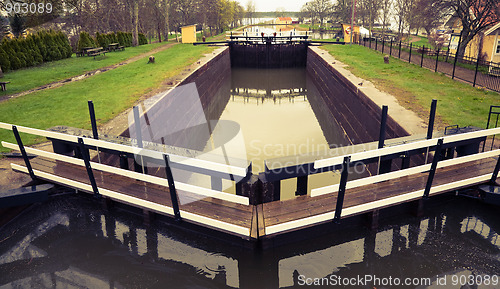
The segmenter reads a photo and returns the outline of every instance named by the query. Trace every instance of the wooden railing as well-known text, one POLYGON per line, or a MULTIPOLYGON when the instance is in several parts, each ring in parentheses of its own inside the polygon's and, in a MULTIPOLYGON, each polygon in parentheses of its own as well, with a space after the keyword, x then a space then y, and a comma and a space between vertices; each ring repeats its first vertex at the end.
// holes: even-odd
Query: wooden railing
POLYGON ((500 149, 469 155, 447 160, 440 161, 441 149, 444 145, 449 145, 466 140, 479 138, 500 134, 500 128, 483 130, 421 141, 355 153, 318 160, 314 162, 314 170, 341 166, 342 170, 340 183, 311 190, 311 197, 316 197, 328 194, 337 194, 337 205, 331 211, 318 215, 266 227, 266 235, 273 234, 297 228, 353 215, 413 200, 424 198, 431 195, 472 184, 488 181, 493 184, 497 178, 500 165, 500 157, 495 168, 491 173, 433 187, 432 182, 436 169, 483 159, 500 156, 500 150, 500 149), (387 156, 414 150, 431 149, 433 147, 435 151, 432 163, 360 179, 347 182, 347 176, 349 168, 349 163, 387 156), (415 191, 396 196, 374 201, 343 209, 343 205, 345 190, 395 179, 429 171, 425 189, 415 191))
POLYGON ((204 197, 209 197, 243 205, 249 205, 249 198, 244 196, 236 195, 185 183, 174 181, 172 176, 165 178, 144 174, 91 161, 84 155, 82 159, 33 148, 25 147, 22 143, 19 133, 25 133, 49 138, 53 140, 68 142, 76 146, 81 146, 87 149, 103 149, 133 154, 164 162, 168 172, 170 164, 181 164, 184 169, 191 168, 195 171, 201 170, 223 174, 233 175, 243 179, 250 173, 251 166, 241 167, 204 160, 175 155, 142 148, 108 142, 106 141, 43 130, 13 125, 0 122, 0 128, 14 131, 18 144, 2 142, 3 147, 21 151, 25 158, 26 166, 11 164, 14 170, 28 173, 34 177, 38 177, 78 189, 96 193, 114 199, 153 210, 196 222, 205 224, 231 232, 246 236, 250 233, 247 228, 199 215, 179 209, 177 202, 177 195, 171 195, 172 206, 167 206, 117 192, 102 188, 98 188, 93 180, 93 170, 97 170, 166 187, 171 193, 177 189, 204 197), (26 153, 83 167, 90 169, 89 176, 91 185, 61 177, 50 173, 32 169, 29 160, 26 156, 26 153))

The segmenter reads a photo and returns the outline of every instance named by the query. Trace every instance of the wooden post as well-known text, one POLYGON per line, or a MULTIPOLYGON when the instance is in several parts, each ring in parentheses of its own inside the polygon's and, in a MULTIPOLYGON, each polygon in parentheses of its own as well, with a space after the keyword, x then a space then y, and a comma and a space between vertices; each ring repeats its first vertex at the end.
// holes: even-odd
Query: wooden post
MULTIPOLYGON (((383 105, 382 109, 381 120, 380 124, 379 139, 378 147, 379 149, 384 147, 386 130, 386 126, 388 111, 388 106, 383 105)), ((383 160, 381 156, 379 159, 378 170, 378 174, 381 174, 386 173, 391 171, 392 161, 393 160, 389 159, 383 160)))
POLYGON ((380 125, 379 136, 378 148, 383 148, 384 146, 385 138, 386 126, 388 110, 388 106, 384 105, 382 108, 380 125))
POLYGON ((96 121, 94 106, 92 100, 89 100, 88 103, 89 112, 92 129, 94 139, 98 139, 98 133, 96 121))
POLYGON ((308 175, 304 176, 297 177, 297 188, 295 194, 296 196, 303 195, 307 195, 308 177, 308 175))
POLYGON ((341 176, 339 190, 337 198, 336 208, 335 213, 334 222, 339 223, 340 221, 341 215, 345 193, 349 167, 350 161, 351 156, 345 156, 343 162, 341 176))
POLYGON ((37 178, 34 173, 30 162, 26 152, 19 133, 16 126, 14 124, 12 127, 12 130, 16 139, 18 145, 24 161, 27 169, 30 176, 33 181, 37 180, 37 178))
POLYGON ((496 183, 496 179, 497 179, 500 168, 500 156, 498 159, 495 167, 491 178, 489 182, 490 185, 495 185, 496 183))
POLYGON ((401 169, 405 169, 409 168, 410 164, 410 158, 409 153, 410 152, 406 151, 403 156, 402 158, 401 169))
POLYGON ((261 194, 262 188, 262 183, 258 176, 256 175, 251 175, 248 181, 242 183, 241 188, 241 195, 249 198, 249 201, 250 205, 257 205, 262 203, 262 198, 261 200, 262 192, 261 194))
POLYGON ((424 192, 423 198, 426 199, 429 197, 429 193, 431 188, 436 169, 437 169, 437 164, 440 158, 441 154, 441 149, 443 144, 443 140, 442 138, 438 140, 437 146, 435 151, 434 156, 429 173, 429 174, 424 192))
POLYGON ((100 197, 100 195, 98 189, 93 172, 93 171, 90 164, 90 158, 88 154, 88 152, 85 148, 83 140, 80 136, 78 140, 80 150, 82 157, 84 161, 87 172, 93 191, 95 197, 100 197))
POLYGON ((181 218, 178 201, 177 194, 175 187, 175 185, 172 172, 170 166, 169 156, 165 154, 164 157, 165 165, 165 169, 167 177, 169 190, 172 204, 172 207, 174 211, 174 217, 176 221, 181 221, 182 219, 181 218))
POLYGON ((429 122, 427 134, 427 139, 431 139, 433 134, 433 130, 435 118, 436 108, 437 104, 437 100, 435 99, 433 99, 431 103, 431 108, 429 118, 429 122))
POLYGON ((127 153, 121 152, 120 152, 119 156, 120 164, 120 168, 123 169, 129 170, 129 165, 127 153))

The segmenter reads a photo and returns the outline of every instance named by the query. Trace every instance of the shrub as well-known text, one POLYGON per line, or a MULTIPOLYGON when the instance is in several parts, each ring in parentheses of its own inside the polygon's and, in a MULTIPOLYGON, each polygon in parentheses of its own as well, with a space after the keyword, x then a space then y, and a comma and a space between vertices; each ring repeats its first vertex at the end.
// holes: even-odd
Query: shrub
POLYGON ((146 37, 143 33, 139 33, 138 35, 139 39, 139 45, 149 44, 148 43, 148 41, 146 37))
POLYGON ((8 54, 3 50, 1 46, 0 47, 0 67, 1 67, 3 72, 8 72, 11 68, 11 66, 8 54))
POLYGON ((95 43, 94 41, 87 32, 82 32, 81 31, 80 36, 78 43, 78 50, 80 51, 85 47, 95 47, 95 43))

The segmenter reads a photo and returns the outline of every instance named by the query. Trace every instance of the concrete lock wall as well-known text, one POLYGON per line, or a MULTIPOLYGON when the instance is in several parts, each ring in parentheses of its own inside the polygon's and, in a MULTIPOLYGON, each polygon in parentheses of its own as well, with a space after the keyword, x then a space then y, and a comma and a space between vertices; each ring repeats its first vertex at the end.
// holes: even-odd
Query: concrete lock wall
MULTIPOLYGON (((378 141, 380 128, 381 114, 381 108, 351 82, 338 72, 318 54, 309 48, 307 52, 307 72, 311 79, 315 84, 330 112, 337 121, 353 144, 357 144, 375 141, 378 141)), ((394 119, 389 116, 387 120, 386 135, 386 139, 407 136, 410 134, 398 124, 394 119)))

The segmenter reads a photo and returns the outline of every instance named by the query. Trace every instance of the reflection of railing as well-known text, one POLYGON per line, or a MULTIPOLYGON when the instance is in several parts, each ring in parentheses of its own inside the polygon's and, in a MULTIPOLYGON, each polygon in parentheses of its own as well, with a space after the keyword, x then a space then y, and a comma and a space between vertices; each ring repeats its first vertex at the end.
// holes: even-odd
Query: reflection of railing
MULTIPOLYGON (((47 180, 85 191, 92 192, 97 196, 101 195, 141 207, 171 215, 191 221, 204 224, 245 236, 249 236, 249 229, 244 227, 219 220, 179 208, 178 199, 175 188, 188 193, 190 198, 212 198, 243 205, 249 205, 248 197, 230 194, 189 184, 178 182, 173 182, 173 177, 168 172, 170 166, 205 174, 221 176, 227 175, 244 182, 251 171, 250 167, 240 167, 199 159, 167 154, 162 152, 124 145, 86 137, 81 137, 60 133, 0 123, 0 128, 14 131, 18 144, 2 142, 4 147, 21 151, 25 157, 26 166, 12 165, 13 169, 30 174, 34 179, 39 178, 47 180), (125 154, 139 155, 148 159, 164 162, 167 171, 167 179, 131 171, 90 161, 88 149, 105 151, 120 155, 125 154), (128 186, 124 183, 122 189, 126 192, 121 192, 108 188, 98 187, 94 174, 94 170, 120 176, 131 181, 130 187, 134 186, 133 181, 137 180, 169 188, 171 206, 138 197, 128 191, 128 186), (38 136, 46 137, 54 141, 63 142, 75 148, 81 159, 57 153, 53 153, 37 149, 25 147, 22 143, 19 133, 26 133, 38 136), (77 176, 73 179, 57 176, 57 167, 59 163, 74 165, 86 169, 90 185, 82 181, 81 176, 77 176), (56 166, 52 168, 34 170, 25 154, 30 153, 48 160, 55 161, 56 166)), ((85 170, 79 170, 80 174, 85 174, 85 170)), ((106 186, 106 179, 100 183, 106 186)))
POLYGON ((236 96, 248 98, 248 97, 255 98, 293 98, 302 97, 307 98, 307 91, 300 89, 278 90, 265 90, 255 89, 237 88, 233 88, 231 92, 231 96, 236 96))

